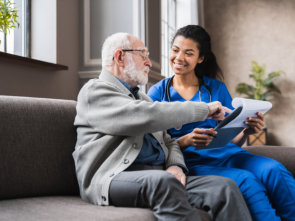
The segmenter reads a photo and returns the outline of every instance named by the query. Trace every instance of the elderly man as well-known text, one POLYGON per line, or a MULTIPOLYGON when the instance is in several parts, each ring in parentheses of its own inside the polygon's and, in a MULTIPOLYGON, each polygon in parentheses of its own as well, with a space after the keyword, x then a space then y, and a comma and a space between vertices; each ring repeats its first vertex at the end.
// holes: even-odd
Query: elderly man
POLYGON ((126 33, 117 33, 107 38, 102 49, 102 63, 103 69, 99 77, 86 83, 79 93, 77 105, 77 115, 74 123, 77 128, 77 143, 73 155, 75 162, 78 182, 82 199, 92 204, 151 208, 157 220, 201 220, 196 208, 202 209, 208 212, 214 220, 240 220, 251 220, 247 207, 237 186, 230 180, 225 178, 212 176, 201 177, 197 176, 185 176, 187 170, 178 143, 167 134, 165 130, 173 127, 178 128, 187 123, 208 118, 223 119, 225 111, 218 101, 209 104, 192 102, 153 103, 145 94, 139 91, 137 85, 143 85, 147 83, 149 69, 152 65, 148 57, 148 52, 143 43, 137 38, 126 33))

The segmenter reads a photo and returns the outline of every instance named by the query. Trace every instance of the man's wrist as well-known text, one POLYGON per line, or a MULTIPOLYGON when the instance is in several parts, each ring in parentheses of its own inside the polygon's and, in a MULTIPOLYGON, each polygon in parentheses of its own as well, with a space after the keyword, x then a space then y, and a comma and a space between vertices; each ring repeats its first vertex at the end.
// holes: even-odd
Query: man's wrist
POLYGON ((189 172, 186 167, 187 166, 185 166, 181 164, 170 164, 172 165, 168 165, 167 168, 167 169, 172 166, 176 166, 182 169, 183 173, 187 175, 189 172))
POLYGON ((184 149, 188 146, 185 141, 185 137, 183 136, 177 139, 177 143, 178 143, 181 149, 184 149))

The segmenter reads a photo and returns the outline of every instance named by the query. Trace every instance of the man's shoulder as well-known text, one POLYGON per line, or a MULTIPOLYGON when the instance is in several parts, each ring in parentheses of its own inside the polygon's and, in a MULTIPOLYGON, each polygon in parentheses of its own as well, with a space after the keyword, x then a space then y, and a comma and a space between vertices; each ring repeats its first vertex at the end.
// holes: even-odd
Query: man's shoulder
POLYGON ((88 92, 93 90, 95 91, 108 90, 112 90, 116 89, 116 85, 111 83, 112 82, 105 81, 99 78, 94 78, 85 83, 81 89, 81 91, 83 91, 87 90, 88 92))

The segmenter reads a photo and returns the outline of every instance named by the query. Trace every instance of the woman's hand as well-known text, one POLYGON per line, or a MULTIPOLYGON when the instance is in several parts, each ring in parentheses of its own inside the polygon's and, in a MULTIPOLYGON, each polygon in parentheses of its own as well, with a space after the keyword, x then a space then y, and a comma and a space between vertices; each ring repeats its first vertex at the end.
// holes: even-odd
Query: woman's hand
POLYGON ((192 132, 181 137, 177 140, 182 150, 189 146, 202 147, 207 146, 212 140, 215 134, 216 136, 217 132, 212 129, 214 128, 207 129, 195 128, 192 132))
POLYGON ((244 130, 231 141, 231 142, 237 144, 235 145, 241 146, 244 144, 247 139, 248 135, 254 134, 259 132, 263 129, 264 125, 264 116, 262 113, 258 112, 257 115, 257 117, 249 117, 247 121, 245 121, 245 124, 249 126, 248 128, 244 130))
POLYGON ((264 125, 264 114, 263 114, 259 112, 257 113, 257 117, 249 117, 245 123, 245 124, 250 127, 246 129, 245 128, 244 133, 245 135, 249 135, 254 134, 259 132, 263 129, 264 125))

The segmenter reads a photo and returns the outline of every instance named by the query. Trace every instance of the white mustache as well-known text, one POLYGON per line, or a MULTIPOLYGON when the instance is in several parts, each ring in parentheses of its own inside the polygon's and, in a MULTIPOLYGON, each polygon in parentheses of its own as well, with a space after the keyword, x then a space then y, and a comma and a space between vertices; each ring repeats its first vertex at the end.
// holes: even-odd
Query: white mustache
POLYGON ((147 66, 146 65, 143 69, 143 71, 148 73, 150 70, 151 69, 147 66))

